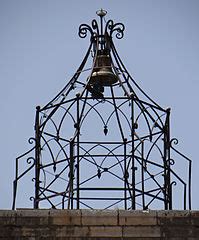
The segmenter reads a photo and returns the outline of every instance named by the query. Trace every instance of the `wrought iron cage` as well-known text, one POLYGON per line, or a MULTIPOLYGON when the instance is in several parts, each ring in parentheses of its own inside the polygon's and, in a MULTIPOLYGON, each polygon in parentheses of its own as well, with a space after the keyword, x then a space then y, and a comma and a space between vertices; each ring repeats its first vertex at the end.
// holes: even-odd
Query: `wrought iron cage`
POLYGON ((79 35, 82 39, 90 35, 90 45, 82 62, 72 78, 62 90, 45 107, 36 107, 35 137, 28 139, 33 148, 16 158, 16 176, 14 181, 13 200, 13 210, 16 206, 18 183, 27 176, 32 179, 34 194, 30 198, 33 202, 34 208, 66 208, 70 209, 89 208, 107 209, 112 208, 135 209, 172 209, 176 193, 179 207, 183 209, 191 209, 191 160, 176 149, 177 139, 170 139, 170 109, 164 109, 147 95, 139 86, 127 70, 119 55, 113 42, 114 35, 117 39, 123 38, 125 26, 121 23, 114 23, 111 19, 105 23, 104 18, 106 11, 102 10, 97 12, 100 21, 93 20, 90 26, 82 23, 79 28, 79 35))

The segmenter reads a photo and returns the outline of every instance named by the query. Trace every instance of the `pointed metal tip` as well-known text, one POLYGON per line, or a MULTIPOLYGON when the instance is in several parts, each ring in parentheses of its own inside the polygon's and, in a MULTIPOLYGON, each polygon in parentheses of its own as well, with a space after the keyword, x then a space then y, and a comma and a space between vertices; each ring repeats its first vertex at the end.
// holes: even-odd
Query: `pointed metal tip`
POLYGON ((102 9, 102 7, 100 10, 96 11, 96 14, 101 17, 104 17, 107 13, 107 11, 102 9))

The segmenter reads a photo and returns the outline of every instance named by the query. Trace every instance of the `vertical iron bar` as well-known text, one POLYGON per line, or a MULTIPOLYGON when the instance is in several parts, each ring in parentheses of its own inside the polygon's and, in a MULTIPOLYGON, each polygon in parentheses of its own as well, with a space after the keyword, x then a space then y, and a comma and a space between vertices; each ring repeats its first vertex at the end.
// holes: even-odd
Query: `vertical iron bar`
POLYGON ((172 203, 171 194, 170 177, 170 138, 169 127, 169 123, 170 109, 167 109, 167 113, 166 118, 164 132, 164 198, 165 210, 171 209, 172 207, 171 201, 172 203))
POLYGON ((167 164, 166 159, 167 161, 166 154, 167 150, 166 149, 166 143, 167 145, 166 136, 166 124, 165 122, 164 137, 163 139, 164 143, 164 153, 163 157, 164 171, 164 184, 163 188, 164 194, 164 204, 165 210, 168 210, 168 206, 167 201, 168 198, 167 193, 167 188, 168 190, 167 185, 167 164))
POLYGON ((101 32, 101 37, 103 34, 103 16, 101 14, 100 18, 101 32))
POLYGON ((170 162, 171 157, 170 154, 170 108, 168 108, 167 111, 167 133, 166 131, 167 137, 167 142, 166 147, 167 145, 167 160, 168 176, 168 198, 169 196, 168 202, 169 206, 169 210, 172 210, 172 190, 171 181, 170 162))
POLYGON ((18 176, 18 159, 16 159, 16 164, 15 175, 15 179, 13 183, 13 201, 12 210, 15 210, 16 196, 17 191, 17 187, 18 179, 17 180, 18 176))
POLYGON ((184 189, 184 210, 186 210, 186 200, 187 196, 186 198, 187 188, 185 184, 184 189))
POLYGON ((36 112, 35 129, 35 139, 36 143, 35 152, 35 193, 34 204, 34 208, 37 209, 39 208, 39 192, 40 172, 40 149, 41 151, 40 144, 40 135, 39 122, 39 118, 40 106, 37 106, 36 108, 36 112))
POLYGON ((190 159, 189 162, 189 178, 188 182, 189 180, 188 185, 189 193, 188 191, 189 201, 189 210, 191 210, 191 169, 192 165, 191 167, 192 163, 190 159))
POLYGON ((101 37, 100 41, 101 49, 103 49, 104 36, 103 33, 103 17, 101 14, 100 18, 101 32, 101 37))
POLYGON ((126 146, 127 140, 125 137, 124 142, 124 207, 126 211, 127 209, 127 182, 128 174, 127 170, 126 155, 126 146))
POLYGON ((134 96, 132 93, 131 98, 131 120, 132 130, 131 134, 132 142, 132 150, 131 148, 132 152, 132 209, 135 209, 135 156, 134 158, 135 152, 134 154, 135 148, 134 138, 135 132, 134 115, 134 96))
POLYGON ((80 129, 80 124, 79 109, 80 105, 79 107, 79 96, 81 95, 77 94, 76 97, 77 95, 77 156, 76 171, 76 176, 77 192, 77 204, 76 206, 78 210, 80 206, 79 197, 80 199, 79 184, 79 145, 80 129))
POLYGON ((144 178, 144 172, 146 167, 146 163, 144 161, 144 141, 142 141, 141 146, 141 156, 142 160, 141 169, 141 173, 142 189, 142 200, 143 210, 145 210, 145 193, 144 178))
POLYGON ((69 180, 69 194, 68 209, 73 209, 73 187, 74 171, 74 139, 71 139, 70 144, 70 165, 69 180))

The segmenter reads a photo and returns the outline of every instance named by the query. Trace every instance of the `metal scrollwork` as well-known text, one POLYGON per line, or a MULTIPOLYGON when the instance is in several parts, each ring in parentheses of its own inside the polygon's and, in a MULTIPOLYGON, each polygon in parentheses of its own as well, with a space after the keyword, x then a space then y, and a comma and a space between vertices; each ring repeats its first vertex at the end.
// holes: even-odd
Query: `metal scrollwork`
POLYGON ((89 25, 85 24, 81 24, 79 27, 79 31, 78 34, 80 38, 86 38, 88 33, 89 31, 91 35, 91 38, 94 34, 93 30, 92 29, 89 25))
MULTIPOLYGON (((104 35, 108 35, 107 34, 111 37, 112 37, 114 32, 116 32, 116 35, 115 35, 117 39, 122 39, 124 35, 124 32, 125 28, 124 24, 120 23, 116 23, 114 24, 113 20, 109 20, 106 24, 104 32, 104 35)), ((99 27, 97 21, 94 19, 91 24, 91 26, 90 26, 87 24, 81 24, 79 27, 79 31, 78 33, 79 37, 83 38, 87 37, 88 32, 90 32, 91 36, 91 38, 94 36, 98 37, 100 36, 99 31, 99 27)))
POLYGON ((178 139, 176 138, 174 138, 170 140, 170 145, 172 148, 172 144, 177 145, 178 145, 178 139))
POLYGON ((34 201, 36 199, 32 196, 28 199, 30 199, 30 201, 34 201))
POLYGON ((167 162, 167 166, 174 165, 175 163, 176 162, 172 159, 168 159, 167 162))
POLYGON ((33 164, 34 166, 35 162, 35 158, 34 157, 31 157, 27 158, 27 164, 33 164))
POLYGON ((125 28, 124 24, 120 23, 113 24, 115 23, 111 20, 109 20, 106 25, 105 30, 105 32, 108 32, 108 28, 110 31, 109 35, 112 37, 113 33, 116 32, 117 32, 116 34, 116 38, 118 39, 122 39, 124 35, 124 32, 125 28))
POLYGON ((173 181, 169 184, 172 186, 176 186, 177 184, 177 182, 175 181, 173 181))
POLYGON ((88 24, 82 24, 79 26, 79 30, 78 34, 80 38, 84 38, 87 37, 88 32, 90 32, 91 36, 91 38, 96 35, 99 36, 99 29, 97 21, 94 18, 94 21, 93 19, 90 27, 88 24))
POLYGON ((36 142, 36 139, 32 137, 28 139, 28 143, 30 144, 34 144, 32 143, 36 142))
POLYGON ((106 24, 105 29, 105 33, 108 33, 108 30, 111 30, 113 25, 114 25, 113 20, 108 20, 108 22, 106 24))
POLYGON ((97 34, 98 37, 99 33, 99 29, 97 21, 94 19, 92 22, 92 28, 97 31, 92 33, 94 33, 95 36, 97 34))

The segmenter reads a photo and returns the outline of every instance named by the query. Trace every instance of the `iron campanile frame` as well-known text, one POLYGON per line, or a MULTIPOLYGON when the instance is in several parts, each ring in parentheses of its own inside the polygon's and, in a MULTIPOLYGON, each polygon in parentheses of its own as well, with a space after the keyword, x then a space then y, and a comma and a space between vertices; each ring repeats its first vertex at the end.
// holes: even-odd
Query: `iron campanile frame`
POLYGON ((174 200, 173 193, 181 194, 181 209, 191 209, 191 160, 177 150, 174 145, 178 143, 177 139, 170 139, 170 109, 164 109, 146 94, 129 74, 118 53, 113 42, 114 35, 117 39, 123 38, 125 26, 121 23, 114 23, 111 19, 105 23, 104 18, 106 14, 106 10, 100 10, 96 13, 100 19, 99 23, 94 19, 90 26, 82 23, 79 28, 79 36, 84 39, 90 34, 90 45, 86 54, 76 73, 62 90, 44 107, 37 107, 35 125, 35 137, 29 139, 29 143, 34 144, 31 149, 16 159, 16 176, 14 182, 13 210, 16 206, 18 181, 28 175, 33 175, 32 182, 34 186, 34 196, 30 197, 35 209, 42 207, 69 209, 90 208, 102 208, 147 209, 151 208, 172 209, 174 200), (180 161, 180 165, 187 174, 183 174, 179 171, 176 159, 180 161), (175 185, 179 186, 177 190, 173 189, 175 185))

